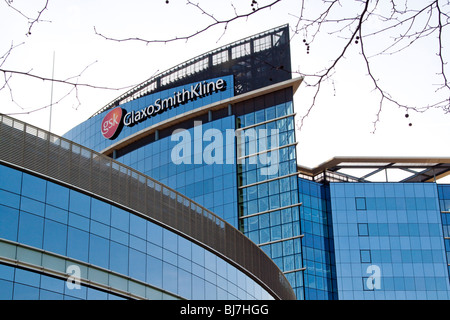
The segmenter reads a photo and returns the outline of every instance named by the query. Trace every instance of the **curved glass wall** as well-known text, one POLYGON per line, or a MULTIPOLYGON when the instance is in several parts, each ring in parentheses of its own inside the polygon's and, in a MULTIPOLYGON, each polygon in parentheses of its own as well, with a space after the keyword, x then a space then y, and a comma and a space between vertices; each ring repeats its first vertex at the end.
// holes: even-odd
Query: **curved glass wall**
MULTIPOLYGON (((242 272, 218 256, 181 236, 145 219, 103 201, 36 176, 0 164, 0 238, 9 243, 18 244, 41 251, 72 259, 130 279, 147 284, 161 292, 170 293, 176 297, 190 299, 273 299, 268 293, 242 272)), ((4 274, 1 281, 9 281, 8 285, 0 286, 0 296, 10 296, 12 285, 24 285, 4 274)), ((36 279, 33 285, 27 284, 35 297, 37 288, 45 290, 36 279)), ((11 270, 2 265, 5 274, 11 274, 11 270)), ((39 277, 38 273, 29 277, 39 277)))
POLYGON ((178 128, 178 134, 173 133, 172 130, 168 130, 167 135, 163 136, 164 131, 158 140, 141 144, 137 149, 119 152, 116 160, 137 170, 155 179, 200 204, 232 225, 237 228, 237 189, 234 130, 235 116, 229 116, 207 122, 197 121, 196 126, 186 126, 186 130, 178 128), (231 136, 227 133, 231 131, 231 136))
MULTIPOLYGON (((139 143, 118 151, 115 159, 151 177, 185 195, 220 217, 237 228, 237 198, 234 135, 232 141, 226 141, 226 129, 234 129, 235 120, 234 116, 230 116, 196 126, 195 130, 192 124, 186 129, 189 136, 187 141, 181 142, 190 144, 183 149, 189 148, 190 157, 181 159, 182 163, 175 163, 173 156, 174 147, 179 144, 178 140, 174 140, 173 129, 166 133, 161 133, 158 138, 153 134, 139 143), (212 165, 205 163, 204 150, 214 143, 221 144, 214 153, 221 151, 220 160, 215 156, 212 165), (213 130, 219 130, 222 139, 216 142, 214 137, 209 137, 209 142, 204 135, 213 130), (201 146, 196 145, 200 141, 201 146)), ((224 84, 225 89, 199 97, 165 110, 131 126, 123 126, 122 130, 114 140, 105 139, 101 133, 101 125, 104 117, 108 111, 89 119, 67 133, 65 137, 97 151, 101 150, 146 128, 164 121, 209 104, 226 99, 233 95, 233 76, 220 77, 224 84)), ((199 91, 198 83, 195 83, 164 90, 120 105, 124 112, 139 112, 159 99, 162 100, 168 97, 172 97, 177 93, 185 93, 189 95, 195 87, 199 91)), ((205 83, 215 83, 219 78, 200 82, 201 85, 205 83)))
POLYGON ((122 300, 123 297, 82 285, 76 289, 71 289, 66 285, 67 281, 31 271, 7 265, 0 264, 0 300, 122 300))

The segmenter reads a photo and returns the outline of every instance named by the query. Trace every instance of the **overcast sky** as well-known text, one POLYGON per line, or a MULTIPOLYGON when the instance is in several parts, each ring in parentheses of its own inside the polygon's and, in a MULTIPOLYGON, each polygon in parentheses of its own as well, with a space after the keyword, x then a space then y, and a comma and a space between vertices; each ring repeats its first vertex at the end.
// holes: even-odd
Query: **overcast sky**
MULTIPOLYGON (((132 86, 184 61, 223 45, 286 23, 296 26, 300 0, 284 0, 272 7, 246 19, 240 19, 228 25, 226 33, 222 24, 187 41, 177 41, 165 44, 146 44, 139 42, 115 42, 106 40, 95 34, 94 27, 101 33, 114 38, 142 37, 148 39, 164 39, 191 34, 213 21, 193 5, 186 5, 186 0, 173 0, 131 1, 51 1, 41 17, 44 21, 32 25, 31 35, 26 35, 30 24, 24 16, 35 17, 46 1, 29 0, 12 2, 22 14, 9 7, 4 0, 0 2, 0 57, 12 46, 16 46, 1 68, 27 72, 45 77, 52 77, 53 53, 55 57, 54 76, 58 79, 74 78, 70 81, 110 88, 123 88, 116 90, 80 88, 76 93, 72 87, 55 83, 51 94, 51 83, 15 74, 0 92, 0 113, 32 113, 13 116, 45 129, 49 128, 49 108, 30 112, 53 103, 51 132, 61 135, 91 115, 132 86)), ((429 156, 450 157, 450 116, 439 110, 417 113, 411 112, 409 118, 405 118, 405 111, 388 104, 384 105, 375 133, 373 125, 378 111, 380 96, 374 89, 360 54, 359 46, 354 44, 336 68, 331 79, 324 84, 315 106, 297 135, 299 164, 313 167, 335 156, 429 156)), ((413 44, 412 50, 395 55, 386 55, 372 59, 374 74, 390 92, 402 102, 409 105, 424 105, 437 99, 437 89, 439 65, 436 55, 436 33, 429 38, 413 44)), ((303 39, 311 40, 311 34, 293 36, 291 48, 293 70, 308 73, 318 72, 331 63, 333 56, 342 49, 348 30, 331 34, 324 28, 312 44, 308 55, 303 39)), ((233 16, 234 10, 228 1, 199 0, 200 6, 220 19, 233 16)), ((295 111, 299 121, 310 105, 313 89, 302 84, 295 95, 295 111)), ((367 38, 368 49, 371 54, 388 43, 389 36, 367 38)), ((341 1, 340 14, 349 15, 362 9, 360 5, 349 8, 355 1, 341 1)), ((238 13, 249 12, 251 1, 240 1, 235 6, 238 13)), ((374 21, 363 31, 368 32, 384 26, 382 21, 374 21)), ((258 0, 260 7, 273 1, 258 0)), ((319 9, 308 5, 308 13, 319 9)), ((443 43, 450 43, 446 34, 443 43)), ((2 77, 0 87, 5 83, 2 77)))

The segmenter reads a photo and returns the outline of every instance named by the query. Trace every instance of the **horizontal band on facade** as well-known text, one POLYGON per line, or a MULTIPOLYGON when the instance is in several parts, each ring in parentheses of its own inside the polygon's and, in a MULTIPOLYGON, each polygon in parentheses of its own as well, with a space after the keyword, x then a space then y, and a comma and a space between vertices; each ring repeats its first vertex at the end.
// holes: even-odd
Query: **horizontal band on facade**
POLYGON ((258 245, 259 247, 272 244, 278 243, 282 242, 296 239, 305 237, 304 236, 304 234, 302 234, 300 235, 281 239, 267 242, 259 244, 258 245))
POLYGON ((293 273, 294 272, 298 272, 305 271, 306 269, 306 267, 301 268, 296 269, 292 270, 282 272, 285 274, 293 273))
POLYGON ((242 189, 250 187, 264 183, 265 183, 281 179, 293 176, 297 176, 299 173, 300 172, 297 172, 286 175, 269 179, 260 181, 250 184, 237 187, 240 189, 242 189))
POLYGON ((278 208, 268 210, 252 214, 244 216, 239 217, 239 219, 244 219, 260 215, 273 212, 275 211, 287 209, 294 207, 300 206, 302 205, 301 201, 300 203, 293 204, 286 206, 278 208))
POLYGON ((237 158, 238 161, 244 159, 248 158, 262 154, 271 152, 277 150, 278 150, 289 147, 294 146, 295 146, 299 143, 297 142, 292 143, 274 148, 261 151, 248 155, 242 156, 237 158))
POLYGON ((210 111, 220 110, 234 104, 266 94, 287 88, 292 87, 294 92, 297 90, 303 80, 303 77, 288 80, 249 92, 213 103, 181 114, 153 125, 133 134, 119 141, 104 149, 100 153, 111 156, 115 150, 119 150, 148 136, 156 131, 172 127, 184 121, 198 117, 206 114, 210 111))
POLYGON ((268 120, 258 123, 244 127, 240 128, 237 128, 236 131, 241 131, 245 130, 262 125, 280 120, 290 117, 295 117, 296 115, 296 113, 291 113, 293 114, 290 114, 276 118, 268 120))
POLYGON ((12 241, 4 239, 0 239, 0 262, 12 266, 38 272, 42 274, 58 278, 66 281, 75 280, 80 284, 105 291, 110 293, 137 300, 149 299, 157 295, 165 296, 172 299, 184 299, 162 289, 158 288, 136 279, 78 260, 12 241), (78 266, 84 272, 84 276, 74 278, 74 274, 67 273, 67 268, 72 265, 78 266), (118 288, 113 285, 114 281, 124 288, 118 288), (32 261, 31 255, 36 261, 32 261), (39 259, 40 263, 36 263, 39 259))

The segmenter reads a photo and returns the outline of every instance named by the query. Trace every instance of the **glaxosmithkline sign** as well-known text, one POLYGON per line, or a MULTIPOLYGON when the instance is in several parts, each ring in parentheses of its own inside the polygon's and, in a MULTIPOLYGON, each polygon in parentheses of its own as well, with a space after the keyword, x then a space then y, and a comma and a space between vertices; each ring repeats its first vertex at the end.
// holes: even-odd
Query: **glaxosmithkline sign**
POLYGON ((226 89, 226 81, 222 78, 209 82, 205 81, 199 82, 190 86, 189 90, 184 88, 180 91, 172 93, 173 95, 163 99, 159 98, 154 101, 154 103, 140 110, 127 112, 120 107, 114 109, 107 113, 102 122, 101 129, 103 136, 108 139, 115 139, 123 126, 132 126, 145 120, 150 117, 163 112, 169 109, 212 94, 226 89))

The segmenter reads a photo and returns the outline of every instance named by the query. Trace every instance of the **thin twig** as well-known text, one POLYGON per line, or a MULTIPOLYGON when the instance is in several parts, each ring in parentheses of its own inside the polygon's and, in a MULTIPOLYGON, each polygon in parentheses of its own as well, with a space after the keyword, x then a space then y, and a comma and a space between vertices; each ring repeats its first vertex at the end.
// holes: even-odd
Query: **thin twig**
MULTIPOLYGON (((138 37, 132 37, 119 39, 106 36, 98 32, 96 27, 94 25, 94 30, 95 34, 107 40, 119 42, 137 41, 145 43, 147 45, 151 43, 168 43, 183 40, 187 41, 188 40, 205 32, 210 29, 219 25, 227 25, 230 23, 240 19, 247 18, 261 11, 266 9, 271 8, 276 4, 283 0, 275 0, 269 4, 258 8, 248 13, 242 14, 237 14, 230 18, 223 20, 218 20, 214 18, 212 14, 207 14, 204 10, 199 7, 199 5, 195 5, 205 14, 212 18, 214 21, 198 31, 184 36, 177 36, 172 38, 166 39, 146 39, 138 37)), ((188 1, 187 5, 194 5, 193 2, 188 1)))

